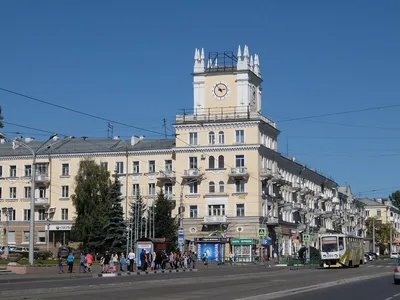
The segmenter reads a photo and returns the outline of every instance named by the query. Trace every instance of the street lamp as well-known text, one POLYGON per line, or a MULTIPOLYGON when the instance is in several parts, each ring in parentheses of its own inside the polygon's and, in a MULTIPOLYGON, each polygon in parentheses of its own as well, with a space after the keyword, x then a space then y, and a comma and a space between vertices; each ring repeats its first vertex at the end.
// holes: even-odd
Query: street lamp
POLYGON ((10 216, 13 212, 13 208, 11 207, 3 207, 2 210, 3 215, 7 216, 6 217, 6 227, 5 231, 6 235, 6 239, 4 251, 4 256, 7 257, 9 253, 8 238, 9 224, 10 216))
POLYGON ((49 234, 51 222, 53 218, 54 214, 54 208, 49 208, 44 214, 44 216, 47 222, 48 223, 46 227, 47 227, 46 238, 46 246, 48 252, 49 250, 49 240, 50 234, 49 234))

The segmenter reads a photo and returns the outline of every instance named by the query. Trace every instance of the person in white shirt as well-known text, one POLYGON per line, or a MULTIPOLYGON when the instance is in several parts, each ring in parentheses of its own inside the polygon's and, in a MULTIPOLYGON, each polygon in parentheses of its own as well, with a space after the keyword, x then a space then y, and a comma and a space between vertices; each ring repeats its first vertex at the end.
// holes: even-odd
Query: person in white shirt
POLYGON ((135 252, 134 254, 133 250, 131 250, 128 255, 129 263, 129 271, 133 272, 134 270, 133 266, 135 262, 135 257, 136 259, 135 252))

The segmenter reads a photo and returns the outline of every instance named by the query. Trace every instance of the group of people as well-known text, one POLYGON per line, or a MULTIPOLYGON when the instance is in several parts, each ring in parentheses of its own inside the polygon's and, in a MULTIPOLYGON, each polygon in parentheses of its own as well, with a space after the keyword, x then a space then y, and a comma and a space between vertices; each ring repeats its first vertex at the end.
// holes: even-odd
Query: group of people
MULTIPOLYGON (((191 251, 182 253, 178 252, 172 252, 168 253, 164 250, 160 250, 156 252, 150 252, 144 249, 139 253, 138 262, 135 253, 132 249, 125 258, 125 253, 120 253, 107 251, 102 255, 100 257, 100 273, 106 273, 121 272, 128 271, 132 272, 140 269, 142 271, 165 269, 169 266, 170 269, 176 269, 181 268, 186 269, 190 268, 194 269, 197 258, 197 254, 191 251)), ((94 255, 89 252, 86 253, 82 252, 79 258, 79 273, 92 273, 92 265, 94 261, 94 255)), ((70 252, 65 261, 68 266, 68 273, 72 273, 75 259, 73 254, 70 252)), ((60 255, 58 258, 59 273, 64 273, 63 266, 63 260, 60 255)))

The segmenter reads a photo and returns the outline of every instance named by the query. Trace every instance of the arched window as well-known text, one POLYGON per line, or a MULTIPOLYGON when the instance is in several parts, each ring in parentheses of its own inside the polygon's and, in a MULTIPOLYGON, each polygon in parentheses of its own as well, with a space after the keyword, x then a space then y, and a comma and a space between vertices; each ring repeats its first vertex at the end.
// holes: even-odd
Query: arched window
POLYGON ((220 193, 224 193, 225 192, 224 183, 225 182, 221 181, 219 183, 219 191, 220 193))
POLYGON ((215 135, 213 131, 209 132, 209 144, 215 144, 215 135))
POLYGON ((210 156, 209 159, 209 169, 214 169, 215 167, 215 158, 212 156, 210 156))
POLYGON ((221 154, 218 158, 218 167, 219 169, 223 169, 225 165, 224 162, 224 156, 222 155, 221 154))
POLYGON ((224 144, 224 132, 223 131, 219 131, 218 138, 219 136, 219 144, 224 144))
POLYGON ((209 193, 215 193, 215 184, 212 180, 210 183, 209 181, 209 193))

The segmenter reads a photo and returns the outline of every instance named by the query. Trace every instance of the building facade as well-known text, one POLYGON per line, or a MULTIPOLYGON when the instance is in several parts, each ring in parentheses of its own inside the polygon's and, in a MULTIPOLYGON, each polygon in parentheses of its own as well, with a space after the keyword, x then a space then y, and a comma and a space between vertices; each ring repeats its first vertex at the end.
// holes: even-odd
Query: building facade
MULTIPOLYGON (((35 241, 38 246, 65 244, 74 219, 74 209, 71 199, 75 186, 74 179, 81 160, 90 158, 117 175, 122 184, 123 204, 126 213, 140 191, 147 205, 151 205, 161 187, 168 199, 176 203, 173 214, 183 222, 184 241, 189 247, 202 242, 225 244, 219 250, 227 253, 232 250, 239 256, 252 257, 263 243, 266 251, 270 253, 273 248, 282 255, 293 255, 302 244, 301 235, 310 227, 312 245, 318 246, 318 232, 354 232, 363 235, 361 206, 355 205, 349 188, 342 190, 334 180, 278 152, 278 139, 279 131, 275 122, 261 114, 262 98, 262 79, 258 54, 251 55, 247 46, 237 52, 209 53, 206 58, 204 50, 195 49, 193 76, 193 108, 178 114, 174 123, 176 138, 156 140, 133 136, 131 140, 113 139, 92 139, 88 138, 68 140, 53 138, 38 156, 35 174, 31 174, 32 157, 24 147, 13 149, 11 143, 4 141, 0 145, 1 186, 0 205, 3 209, 1 225, 9 231, 2 231, 1 242, 19 245, 29 244, 29 216, 30 178, 34 175, 37 183, 35 190, 35 218, 36 222, 35 241)), ((36 150, 42 143, 38 141, 27 139, 25 143, 36 150)))

